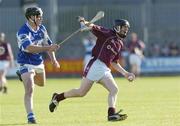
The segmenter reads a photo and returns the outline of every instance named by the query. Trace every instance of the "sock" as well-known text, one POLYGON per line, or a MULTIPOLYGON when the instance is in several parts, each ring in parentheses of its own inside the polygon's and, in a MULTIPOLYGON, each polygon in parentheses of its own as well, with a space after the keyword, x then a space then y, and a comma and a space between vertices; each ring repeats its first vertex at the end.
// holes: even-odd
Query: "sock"
POLYGON ((56 98, 58 102, 63 100, 67 98, 64 97, 64 93, 60 93, 62 94, 58 94, 56 97, 56 98))
POLYGON ((110 116, 114 114, 115 114, 115 108, 111 107, 109 107, 108 110, 108 116, 110 116))
POLYGON ((7 93, 7 87, 5 85, 3 88, 3 93, 7 93))
POLYGON ((33 113, 29 113, 27 116, 27 118, 30 122, 31 121, 35 120, 35 117, 33 113))

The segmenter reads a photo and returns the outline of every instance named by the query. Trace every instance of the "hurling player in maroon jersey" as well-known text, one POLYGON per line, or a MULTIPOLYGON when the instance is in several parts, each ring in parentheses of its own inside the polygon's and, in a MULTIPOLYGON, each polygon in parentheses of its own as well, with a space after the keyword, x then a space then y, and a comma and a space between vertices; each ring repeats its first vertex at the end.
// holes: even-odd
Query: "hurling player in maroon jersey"
POLYGON ((7 84, 6 73, 8 68, 13 66, 13 55, 10 43, 5 42, 5 35, 4 33, 0 33, 0 91, 4 92, 2 93, 7 93, 7 87, 6 82, 7 84))
POLYGON ((93 85, 94 82, 100 83, 109 93, 108 98, 108 121, 118 121, 123 120, 127 118, 127 114, 120 114, 120 112, 116 112, 115 110, 116 106, 116 102, 118 91, 118 87, 111 73, 110 66, 110 65, 123 75, 127 80, 132 81, 135 79, 135 75, 132 73, 127 72, 126 70, 122 68, 120 64, 118 62, 120 51, 122 49, 123 43, 122 41, 126 36, 128 32, 130 25, 128 21, 123 19, 119 19, 115 20, 115 24, 113 28, 114 29, 107 29, 101 26, 95 25, 91 23, 90 23, 80 16, 79 19, 81 26, 84 25, 84 29, 83 27, 82 30, 90 29, 93 34, 97 37, 97 40, 95 45, 92 51, 92 57, 88 64, 85 67, 80 87, 78 88, 72 89, 68 91, 60 93, 61 94, 55 93, 53 94, 49 107, 50 112, 54 112, 54 110, 58 105, 58 103, 65 99, 75 97, 82 97, 86 95, 93 85))

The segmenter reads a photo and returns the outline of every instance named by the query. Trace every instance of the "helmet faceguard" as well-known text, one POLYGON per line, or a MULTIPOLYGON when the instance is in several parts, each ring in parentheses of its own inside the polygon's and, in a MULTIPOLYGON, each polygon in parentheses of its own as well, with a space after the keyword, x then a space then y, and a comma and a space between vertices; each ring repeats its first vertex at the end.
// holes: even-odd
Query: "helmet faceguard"
POLYGON ((114 22, 114 29, 117 34, 122 38, 125 38, 127 35, 128 30, 124 31, 122 29, 123 26, 128 28, 129 30, 130 26, 130 25, 128 21, 124 19, 116 19, 114 22))

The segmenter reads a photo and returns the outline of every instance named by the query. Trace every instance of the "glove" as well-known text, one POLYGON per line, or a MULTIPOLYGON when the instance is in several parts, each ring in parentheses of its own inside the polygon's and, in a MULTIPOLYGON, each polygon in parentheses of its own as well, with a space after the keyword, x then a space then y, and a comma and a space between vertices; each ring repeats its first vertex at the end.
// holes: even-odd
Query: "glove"
POLYGON ((86 26, 84 22, 85 22, 85 18, 80 16, 77 17, 78 22, 80 22, 81 30, 81 32, 90 30, 90 28, 86 26))

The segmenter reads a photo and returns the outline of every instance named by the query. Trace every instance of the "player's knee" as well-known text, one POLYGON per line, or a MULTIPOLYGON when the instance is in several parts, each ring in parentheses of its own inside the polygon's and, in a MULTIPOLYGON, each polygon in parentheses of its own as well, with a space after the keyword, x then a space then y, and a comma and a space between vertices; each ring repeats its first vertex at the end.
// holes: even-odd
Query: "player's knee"
POLYGON ((35 84, 41 87, 43 87, 45 84, 45 82, 43 81, 35 81, 35 84))
POLYGON ((113 87, 110 93, 113 94, 118 94, 119 90, 118 87, 113 87))
POLYGON ((27 88, 29 89, 25 91, 25 96, 30 97, 33 95, 33 88, 31 87, 29 88, 27 88))
POLYGON ((114 93, 117 94, 118 94, 119 90, 118 87, 115 87, 114 89, 114 93))

